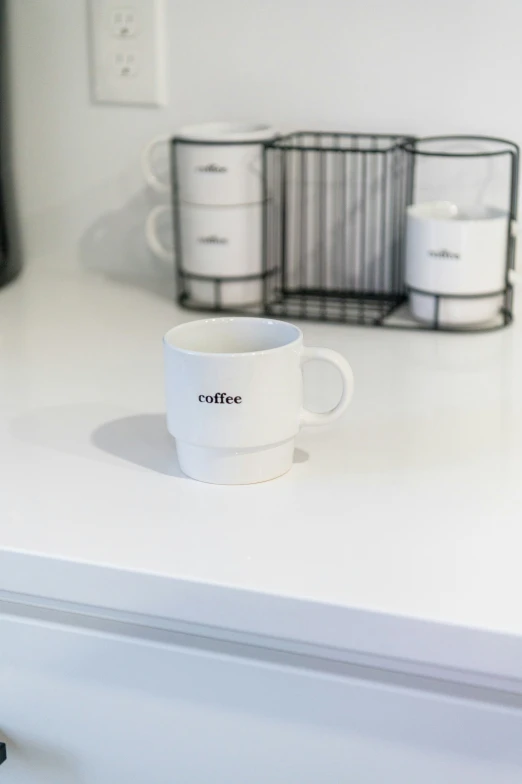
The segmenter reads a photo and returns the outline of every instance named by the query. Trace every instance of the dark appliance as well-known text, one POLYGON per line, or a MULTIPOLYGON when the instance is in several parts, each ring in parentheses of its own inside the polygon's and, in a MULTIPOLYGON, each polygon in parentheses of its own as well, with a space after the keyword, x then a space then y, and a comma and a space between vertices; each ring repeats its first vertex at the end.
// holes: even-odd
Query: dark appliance
POLYGON ((17 233, 15 227, 14 193, 12 185, 12 162, 10 151, 9 80, 8 76, 9 58, 8 24, 5 0, 0 0, 0 285, 5 284, 16 275, 20 268, 20 255, 17 243, 17 233))

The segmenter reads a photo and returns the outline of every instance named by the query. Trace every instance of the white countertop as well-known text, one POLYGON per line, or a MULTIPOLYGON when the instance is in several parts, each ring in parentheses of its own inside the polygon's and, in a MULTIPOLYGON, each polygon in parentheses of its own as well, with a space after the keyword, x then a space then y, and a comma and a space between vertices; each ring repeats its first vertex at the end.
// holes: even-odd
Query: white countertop
MULTIPOLYGON (((165 432, 161 338, 169 326, 196 317, 157 295, 72 270, 64 275, 34 264, 17 283, 0 292, 0 587, 3 597, 24 594, 137 613, 368 654, 522 680, 522 325, 485 335, 453 335, 312 324, 303 325, 306 343, 340 350, 351 362, 356 376, 356 398, 338 425, 301 431, 292 473, 273 482, 247 487, 220 487, 195 483, 179 474, 173 441, 165 432)), ((307 369, 308 402, 323 408, 335 400, 339 386, 334 371, 320 365, 307 369)))

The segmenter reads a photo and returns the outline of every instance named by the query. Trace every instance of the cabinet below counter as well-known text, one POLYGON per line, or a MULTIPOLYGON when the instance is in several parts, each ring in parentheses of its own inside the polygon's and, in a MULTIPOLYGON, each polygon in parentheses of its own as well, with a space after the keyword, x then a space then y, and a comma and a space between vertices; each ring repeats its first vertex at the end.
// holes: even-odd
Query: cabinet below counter
POLYGON ((522 700, 474 688, 450 689, 441 681, 408 677, 400 679, 381 671, 344 665, 330 666, 307 657, 210 640, 127 623, 108 622, 54 611, 21 612, 16 606, 0 601, 0 741, 6 741, 8 757, 0 772, 5 784, 113 784, 117 782, 168 784, 207 784, 213 782, 232 784, 310 784, 351 781, 363 784, 519 784, 522 776, 522 700))

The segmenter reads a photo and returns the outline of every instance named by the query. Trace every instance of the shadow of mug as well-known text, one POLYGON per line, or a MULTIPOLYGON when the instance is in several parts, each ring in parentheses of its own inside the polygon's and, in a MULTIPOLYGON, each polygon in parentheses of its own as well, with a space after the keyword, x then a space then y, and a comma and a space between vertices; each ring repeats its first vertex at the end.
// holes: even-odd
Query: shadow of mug
MULTIPOLYGON (((150 413, 129 416, 109 421, 100 426, 92 433, 91 440, 92 444, 102 451, 134 464, 167 476, 174 476, 180 478, 187 478, 180 469, 175 448, 175 440, 167 433, 165 415, 150 413)), ((293 464, 306 463, 309 459, 308 453, 297 447, 294 451, 293 464)))
MULTIPOLYGON (((173 301, 175 296, 175 280, 173 272, 173 256, 158 258, 158 254, 150 250, 143 232, 143 227, 157 197, 152 198, 150 193, 143 189, 117 210, 103 214, 86 230, 80 239, 79 248, 80 261, 83 267, 90 272, 103 276, 105 279, 143 290, 155 295, 173 301)), ((167 239, 171 232, 170 217, 159 228, 160 236, 167 239)))
POLYGON ((149 414, 138 414, 108 421, 100 426, 92 433, 91 440, 92 444, 102 451, 134 464, 165 475, 185 478, 179 467, 176 452, 174 439, 168 434, 164 414, 147 413, 149 414))

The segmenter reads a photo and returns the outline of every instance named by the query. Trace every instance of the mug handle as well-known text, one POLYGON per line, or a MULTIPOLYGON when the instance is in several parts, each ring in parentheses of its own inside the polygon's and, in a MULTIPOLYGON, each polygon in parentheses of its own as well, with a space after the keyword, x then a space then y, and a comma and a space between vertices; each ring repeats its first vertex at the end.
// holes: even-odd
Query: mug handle
POLYGON ((303 347, 301 358, 301 365, 312 360, 321 360, 329 363, 335 366, 339 371, 342 377, 343 387, 341 397, 336 406, 327 412, 317 413, 304 408, 301 409, 301 425, 322 425, 333 421, 342 415, 348 406, 352 398, 354 390, 354 379, 353 372, 349 364, 342 355, 330 349, 303 347))
POLYGON ((162 194, 170 192, 170 184, 161 180, 152 169, 152 155, 157 146, 170 142, 170 137, 164 136, 158 136, 151 140, 143 149, 141 155, 141 167, 144 178, 148 185, 157 192, 162 194))
POLYGON ((174 257, 174 251, 165 247, 159 239, 157 229, 158 218, 166 212, 170 213, 172 208, 168 205, 158 205, 151 210, 147 218, 145 224, 145 235, 147 243, 151 251, 160 259, 171 262, 174 257))

